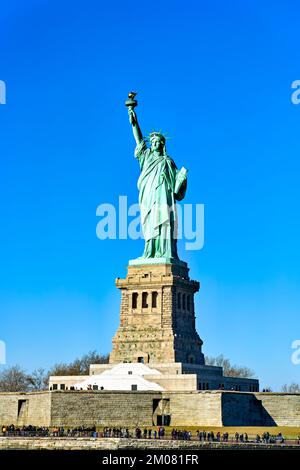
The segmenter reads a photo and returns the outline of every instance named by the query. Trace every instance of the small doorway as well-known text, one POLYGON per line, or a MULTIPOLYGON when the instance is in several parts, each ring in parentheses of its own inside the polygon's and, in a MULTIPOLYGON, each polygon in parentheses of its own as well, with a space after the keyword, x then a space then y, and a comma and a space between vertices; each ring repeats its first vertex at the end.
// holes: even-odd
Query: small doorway
POLYGON ((28 400, 24 399, 20 399, 19 401, 18 399, 18 425, 25 425, 27 424, 28 408, 28 400))
POLYGON ((164 415, 157 415, 157 426, 170 426, 171 420, 171 415, 167 415, 163 414, 164 415))

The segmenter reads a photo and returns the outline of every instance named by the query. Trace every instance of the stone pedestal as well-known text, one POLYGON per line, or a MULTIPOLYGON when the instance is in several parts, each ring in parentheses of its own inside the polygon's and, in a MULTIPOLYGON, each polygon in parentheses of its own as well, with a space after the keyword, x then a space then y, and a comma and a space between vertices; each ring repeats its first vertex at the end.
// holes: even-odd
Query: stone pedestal
POLYGON ((110 363, 129 362, 160 363, 172 363, 177 362, 195 364, 204 364, 204 357, 201 350, 202 342, 197 333, 195 327, 194 295, 199 289, 199 283, 189 279, 187 264, 182 262, 178 264, 151 264, 129 265, 126 279, 116 279, 116 285, 121 291, 120 325, 116 334, 113 339, 113 349, 110 355, 110 363))

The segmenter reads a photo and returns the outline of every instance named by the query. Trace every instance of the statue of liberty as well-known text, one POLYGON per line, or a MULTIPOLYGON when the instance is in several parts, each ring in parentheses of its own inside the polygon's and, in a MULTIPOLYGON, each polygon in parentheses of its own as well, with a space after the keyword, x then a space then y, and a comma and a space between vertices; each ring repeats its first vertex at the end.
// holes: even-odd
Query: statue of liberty
POLYGON ((145 246, 143 255, 139 260, 144 260, 149 262, 154 258, 156 262, 179 262, 177 251, 177 223, 176 200, 182 200, 185 195, 187 184, 187 170, 184 168, 178 170, 174 161, 167 155, 166 148, 166 140, 164 135, 160 132, 151 132, 149 136, 150 147, 147 146, 147 140, 142 135, 134 109, 138 102, 134 99, 136 94, 132 92, 128 94, 129 99, 125 102, 128 109, 129 119, 132 126, 134 136, 136 143, 135 156, 139 162, 141 172, 138 182, 140 211, 142 228, 145 241, 145 246))

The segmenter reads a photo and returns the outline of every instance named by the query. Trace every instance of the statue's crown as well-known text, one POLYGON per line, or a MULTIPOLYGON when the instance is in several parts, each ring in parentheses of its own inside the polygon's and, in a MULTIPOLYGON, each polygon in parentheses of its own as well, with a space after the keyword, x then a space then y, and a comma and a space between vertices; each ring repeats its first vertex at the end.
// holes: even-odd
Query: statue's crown
POLYGON ((168 138, 167 136, 160 131, 153 131, 148 134, 148 139, 151 143, 151 140, 155 137, 159 137, 165 144, 165 142, 168 138))

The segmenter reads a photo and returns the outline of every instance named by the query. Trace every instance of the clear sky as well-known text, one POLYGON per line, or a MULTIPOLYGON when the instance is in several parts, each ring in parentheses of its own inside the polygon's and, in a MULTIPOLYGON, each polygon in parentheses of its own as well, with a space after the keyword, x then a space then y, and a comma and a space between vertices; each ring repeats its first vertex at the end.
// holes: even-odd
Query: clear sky
POLYGON ((178 165, 189 168, 189 182, 185 202, 205 204, 205 244, 203 250, 185 252, 180 243, 180 257, 189 262, 191 277, 202 282, 196 302, 197 326, 207 355, 223 354, 235 363, 251 367, 264 385, 279 390, 283 383, 300 382, 300 367, 291 363, 291 342, 300 338, 300 304, 299 135, 300 107, 291 103, 291 83, 300 78, 299 37, 300 10, 298 1, 255 0, 231 1, 117 1, 11 0, 0 4, 0 77, 7 85, 7 105, 0 105, 0 224, 0 339, 7 343, 7 365, 19 364, 30 370, 73 358, 94 349, 106 354, 111 348, 111 339, 118 326, 120 294, 114 286, 115 278, 125 276, 128 260, 141 255, 144 241, 122 240, 100 241, 96 236, 96 207, 102 203, 117 203, 119 195, 127 195, 130 203, 137 202, 138 165, 133 156, 134 143, 124 102, 131 88, 139 92, 138 114, 144 133, 154 128, 162 129, 169 134, 168 151, 178 165))

